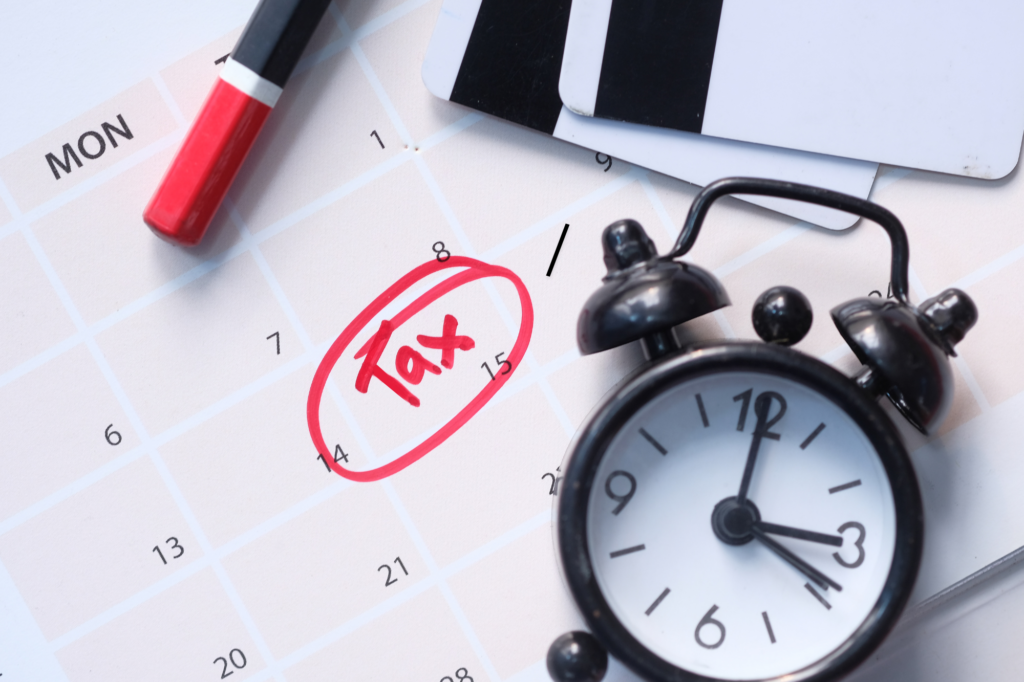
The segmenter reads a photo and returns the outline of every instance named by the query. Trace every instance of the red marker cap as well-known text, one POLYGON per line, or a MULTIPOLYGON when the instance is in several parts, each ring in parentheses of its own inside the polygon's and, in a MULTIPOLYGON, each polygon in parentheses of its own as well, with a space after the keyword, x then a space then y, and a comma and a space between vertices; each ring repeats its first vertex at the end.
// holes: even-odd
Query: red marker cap
POLYGON ((277 100, 331 0, 261 0, 163 179, 143 213, 144 222, 160 237, 177 244, 191 246, 199 243, 277 100))

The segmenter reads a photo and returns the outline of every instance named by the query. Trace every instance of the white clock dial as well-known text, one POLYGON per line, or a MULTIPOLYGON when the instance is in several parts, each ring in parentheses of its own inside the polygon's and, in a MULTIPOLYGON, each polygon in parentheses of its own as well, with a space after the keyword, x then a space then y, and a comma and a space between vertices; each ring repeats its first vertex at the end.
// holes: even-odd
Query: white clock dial
MULTIPOLYGON (((772 374, 745 370, 710 373, 673 386, 643 406, 610 441, 595 476, 587 511, 587 542, 597 581, 614 614, 642 645, 671 664, 699 674, 727 680, 761 679, 795 672, 829 655, 853 635, 872 611, 888 578, 895 551, 896 519, 893 491, 875 448, 857 425, 839 406, 804 384, 772 374), (761 532, 811 567, 818 580, 793 566, 756 537, 730 545, 711 526, 716 504, 738 495, 753 441, 758 440, 757 452, 746 498, 760 514, 761 532), (766 523, 816 533, 814 541, 781 535, 766 523), (768 409, 761 421, 768 434, 757 438, 759 396, 768 409)), ((739 534, 750 534, 748 517, 739 534)))

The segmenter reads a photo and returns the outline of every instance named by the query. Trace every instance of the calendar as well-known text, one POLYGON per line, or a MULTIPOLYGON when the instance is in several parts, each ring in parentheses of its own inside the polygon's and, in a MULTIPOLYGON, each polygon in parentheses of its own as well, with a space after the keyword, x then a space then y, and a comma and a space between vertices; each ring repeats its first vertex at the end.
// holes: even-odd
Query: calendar
MULTIPOLYGON (((127 89, 0 158, 0 680, 83 682, 128 680, 542 682, 548 646, 560 633, 583 626, 555 564, 552 524, 561 461, 576 430, 605 393, 645 360, 636 344, 586 358, 576 349, 576 315, 604 275, 599 234, 610 221, 629 217, 642 223, 663 253, 673 243, 697 187, 438 99, 424 88, 419 73, 441 0, 362 0, 332 5, 201 246, 188 251, 157 240, 140 216, 242 28, 171 61, 127 89)), ((897 416, 921 482, 926 514, 926 550, 911 609, 1024 545, 1024 470, 1015 431, 1024 414, 1024 358, 1016 347, 1024 329, 1017 292, 1024 288, 1024 181, 1016 171, 997 183, 882 166, 871 197, 901 218, 910 236, 912 298, 916 303, 951 285, 965 289, 979 305, 980 322, 956 349, 956 403, 941 432, 926 440, 897 416)), ((800 348, 850 373, 859 365, 827 317, 830 307, 860 295, 887 296, 889 249, 886 233, 869 223, 835 233, 730 198, 716 204, 689 259, 716 273, 735 305, 677 328, 681 339, 754 338, 749 306, 772 285, 793 285, 809 295, 817 320, 800 348)), ((636 679, 614 662, 609 680, 636 679)))

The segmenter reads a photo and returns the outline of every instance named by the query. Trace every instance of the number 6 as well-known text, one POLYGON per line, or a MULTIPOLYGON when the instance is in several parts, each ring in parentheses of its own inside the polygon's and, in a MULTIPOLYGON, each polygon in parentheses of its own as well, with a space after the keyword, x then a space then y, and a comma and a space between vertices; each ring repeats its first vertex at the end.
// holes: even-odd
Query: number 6
POLYGON ((716 649, 723 643, 726 635, 725 625, 711 616, 720 608, 716 605, 713 605, 697 625, 694 634, 696 642, 701 646, 707 649, 716 649), (713 625, 719 629, 719 638, 714 644, 706 644, 701 638, 701 629, 707 625, 713 625))

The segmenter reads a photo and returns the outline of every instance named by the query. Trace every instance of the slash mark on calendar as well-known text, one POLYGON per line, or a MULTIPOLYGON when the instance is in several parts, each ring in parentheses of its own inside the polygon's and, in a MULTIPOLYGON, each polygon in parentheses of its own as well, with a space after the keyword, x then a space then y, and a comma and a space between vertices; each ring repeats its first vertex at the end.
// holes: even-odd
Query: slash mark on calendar
POLYGON ((550 277, 561 249, 569 227, 569 223, 566 223, 563 229, 547 271, 546 276, 550 277))
MULTIPOLYGON (((508 358, 511 367, 518 368, 531 339, 534 317, 531 298, 521 279, 509 269, 462 256, 452 256, 442 261, 434 260, 414 268, 376 298, 347 326, 330 347, 317 369, 307 398, 307 423, 312 440, 326 465, 341 477, 358 482, 369 482, 383 479, 401 471, 443 443, 469 421, 510 379, 515 370, 497 375, 453 417, 435 432, 409 451, 389 463, 368 471, 351 471, 323 453, 331 452, 323 436, 320 421, 320 405, 328 377, 355 337, 392 301, 424 278, 443 270, 457 268, 462 269, 438 283, 388 320, 381 320, 379 328, 351 358, 361 362, 355 388, 362 393, 368 392, 371 379, 375 378, 416 408, 420 401, 399 381, 379 366, 380 357, 393 333, 423 308, 458 288, 480 279, 495 277, 506 279, 515 287, 520 299, 521 319, 517 337, 508 358)), ((446 314, 440 336, 417 335, 417 341, 423 348, 441 350, 441 366, 451 370, 457 357, 456 351, 467 351, 475 346, 474 340, 464 333, 458 334, 458 319, 446 314)), ((417 385, 427 373, 441 374, 442 370, 411 346, 401 346, 396 358, 396 371, 408 384, 417 385)))

